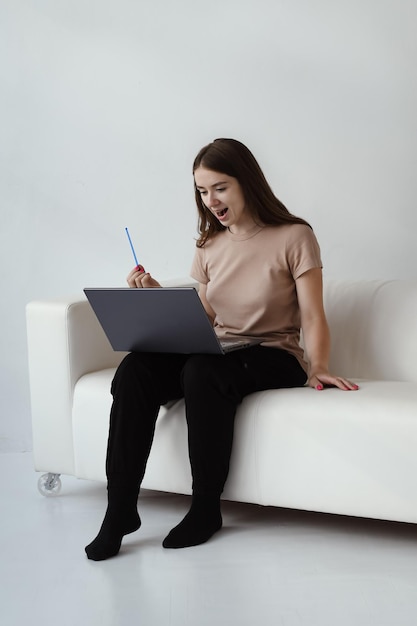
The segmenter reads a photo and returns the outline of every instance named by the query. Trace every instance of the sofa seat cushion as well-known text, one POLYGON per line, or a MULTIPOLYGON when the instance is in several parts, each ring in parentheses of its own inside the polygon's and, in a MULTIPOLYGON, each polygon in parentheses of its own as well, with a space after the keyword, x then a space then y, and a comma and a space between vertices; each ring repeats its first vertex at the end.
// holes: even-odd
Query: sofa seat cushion
MULTIPOLYGON (((359 381, 361 389, 354 393, 331 389, 320 392, 307 388, 264 391, 246 397, 239 408, 236 419, 235 440, 229 476, 223 498, 260 504, 377 518, 417 522, 417 384, 407 382, 359 381)), ((73 408, 75 475, 95 480, 105 480, 104 468, 111 401, 110 386, 115 369, 108 369, 84 375, 75 386, 73 408)), ((145 488, 189 494, 191 485, 183 400, 161 408, 157 423, 154 443, 143 484, 145 488)))
POLYGON ((376 518, 417 522, 417 384, 404 382, 358 381, 361 389, 353 393, 330 389, 320 392, 307 388, 295 390, 268 391, 259 394, 257 412, 253 427, 253 447, 261 457, 255 460, 258 496, 257 501, 262 504, 376 518))

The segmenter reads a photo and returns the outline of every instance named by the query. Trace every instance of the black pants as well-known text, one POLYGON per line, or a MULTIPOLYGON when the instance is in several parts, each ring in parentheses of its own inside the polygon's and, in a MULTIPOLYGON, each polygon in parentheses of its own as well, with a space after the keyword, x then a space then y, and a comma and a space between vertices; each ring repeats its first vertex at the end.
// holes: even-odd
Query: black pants
POLYGON ((112 386, 113 403, 111 413, 106 468, 108 480, 122 481, 139 486, 144 474, 153 439, 156 419, 161 405, 169 401, 181 398, 185 399, 189 452, 193 481, 193 493, 199 495, 221 495, 227 478, 232 447, 235 414, 238 405, 246 395, 260 390, 303 386, 306 381, 306 374, 294 357, 283 350, 258 346, 223 355, 189 355, 146 353, 131 353, 121 363, 115 375, 112 386))

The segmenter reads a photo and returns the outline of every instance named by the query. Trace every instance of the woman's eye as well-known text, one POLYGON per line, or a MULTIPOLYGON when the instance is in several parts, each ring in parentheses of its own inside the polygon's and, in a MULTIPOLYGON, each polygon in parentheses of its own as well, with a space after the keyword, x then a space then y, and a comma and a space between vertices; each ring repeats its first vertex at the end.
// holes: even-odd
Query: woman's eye
POLYGON ((225 191, 225 188, 217 188, 216 190, 217 192, 221 192, 225 191))

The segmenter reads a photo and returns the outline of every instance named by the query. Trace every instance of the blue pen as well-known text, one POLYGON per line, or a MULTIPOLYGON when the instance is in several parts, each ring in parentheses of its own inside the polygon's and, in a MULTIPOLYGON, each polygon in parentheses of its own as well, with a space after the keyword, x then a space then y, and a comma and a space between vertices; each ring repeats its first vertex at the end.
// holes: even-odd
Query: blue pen
POLYGON ((139 264, 138 260, 137 259, 135 251, 129 232, 127 227, 125 227, 125 229, 130 245, 133 255, 136 265, 137 269, 140 271, 146 272, 143 266, 139 264))

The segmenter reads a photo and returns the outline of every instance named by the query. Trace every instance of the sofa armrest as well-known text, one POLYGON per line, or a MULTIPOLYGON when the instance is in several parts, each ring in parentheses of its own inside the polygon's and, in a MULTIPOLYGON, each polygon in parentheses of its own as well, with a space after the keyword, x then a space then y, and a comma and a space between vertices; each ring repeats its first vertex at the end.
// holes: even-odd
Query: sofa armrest
MULTIPOLYGON (((40 471, 74 474, 74 456, 72 426, 72 408, 74 387, 79 379, 86 373, 117 367, 126 353, 114 352, 91 307, 85 297, 79 297, 29 302, 26 308, 29 374, 35 468, 40 471)), ((196 287, 196 282, 186 278, 165 281, 162 286, 179 287, 196 287)))
POLYGON ((87 300, 78 298, 30 302, 26 308, 28 347, 28 356, 35 468, 52 472, 74 474, 74 462, 72 428, 72 404, 74 387, 78 379, 86 373, 97 370, 117 366, 124 354, 113 351, 87 300))

